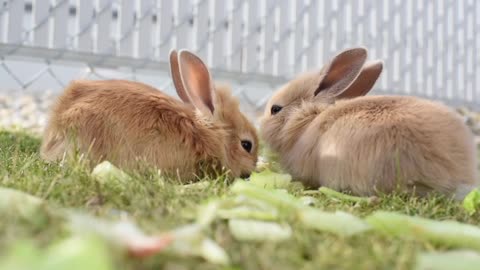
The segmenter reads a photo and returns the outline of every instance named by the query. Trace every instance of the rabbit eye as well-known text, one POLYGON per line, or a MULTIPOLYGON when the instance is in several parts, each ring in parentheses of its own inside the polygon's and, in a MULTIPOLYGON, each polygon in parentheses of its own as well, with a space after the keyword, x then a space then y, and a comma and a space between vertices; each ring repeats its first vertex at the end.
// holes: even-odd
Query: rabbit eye
POLYGON ((242 140, 241 143, 242 147, 248 152, 250 153, 252 148, 252 143, 250 141, 246 140, 242 140))
POLYGON ((274 115, 281 111, 282 109, 282 107, 277 105, 273 105, 271 108, 271 114, 274 115))

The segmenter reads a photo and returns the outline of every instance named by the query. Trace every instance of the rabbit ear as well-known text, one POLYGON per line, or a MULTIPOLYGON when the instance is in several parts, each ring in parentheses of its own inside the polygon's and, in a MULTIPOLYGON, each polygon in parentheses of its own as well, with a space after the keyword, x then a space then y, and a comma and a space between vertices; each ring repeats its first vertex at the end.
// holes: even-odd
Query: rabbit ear
POLYGON ((186 50, 180 50, 178 58, 179 64, 180 76, 187 94, 195 107, 202 111, 203 114, 212 116, 214 110, 214 106, 213 102, 214 96, 214 86, 208 69, 199 57, 186 50))
POLYGON ((383 69, 383 61, 378 60, 376 61, 371 61, 366 64, 363 68, 355 81, 344 91, 337 97, 341 98, 351 98, 366 95, 372 88, 376 82, 380 75, 383 69))
POLYGON ((181 77, 179 68, 177 51, 173 48, 170 52, 170 70, 172 79, 177 93, 181 100, 186 103, 191 103, 190 99, 188 95, 185 90, 181 77))
POLYGON ((323 96, 336 97, 348 88, 357 77, 362 69, 367 57, 367 50, 364 48, 354 48, 342 52, 334 57, 330 64, 325 69, 324 76, 318 87, 314 93, 315 96, 319 95, 323 96))

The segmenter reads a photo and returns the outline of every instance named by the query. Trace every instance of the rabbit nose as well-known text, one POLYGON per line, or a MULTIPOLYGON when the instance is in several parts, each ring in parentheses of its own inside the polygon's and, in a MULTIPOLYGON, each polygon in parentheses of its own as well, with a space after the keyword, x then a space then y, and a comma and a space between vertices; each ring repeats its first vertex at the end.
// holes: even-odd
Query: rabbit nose
POLYGON ((247 178, 249 178, 251 174, 250 172, 246 173, 242 173, 240 177, 244 179, 247 178))

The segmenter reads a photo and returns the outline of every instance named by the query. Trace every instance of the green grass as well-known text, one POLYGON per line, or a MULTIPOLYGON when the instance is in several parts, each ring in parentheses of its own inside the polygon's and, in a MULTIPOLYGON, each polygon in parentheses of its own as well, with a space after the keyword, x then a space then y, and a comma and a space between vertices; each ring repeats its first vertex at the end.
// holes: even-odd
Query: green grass
MULTIPOLYGON (((121 187, 111 184, 98 184, 90 175, 91 170, 80 161, 67 164, 47 164, 41 160, 38 153, 40 139, 23 132, 0 131, 0 182, 2 187, 14 188, 45 199, 51 205, 83 210, 95 215, 110 219, 117 219, 121 213, 126 213, 132 218, 147 232, 155 232, 173 228, 191 222, 191 214, 197 205, 209 198, 221 196, 227 193, 229 187, 224 178, 211 179, 214 184, 204 190, 191 190, 180 193, 175 187, 176 181, 164 179, 155 172, 132 173, 134 180, 121 187)), ((292 239, 282 243, 245 243, 234 240, 229 232, 225 222, 215 221, 209 235, 225 249, 233 261, 232 269, 411 269, 419 251, 444 250, 445 247, 414 239, 393 239, 372 232, 352 237, 341 237, 305 229, 293 223, 294 235, 292 239)), ((316 207, 326 210, 343 210, 363 217, 376 210, 398 211, 403 213, 441 220, 452 219, 480 226, 480 214, 469 216, 458 202, 436 195, 421 199, 402 194, 382 196, 379 203, 370 205, 335 201, 317 193, 318 202, 316 207)), ((41 248, 65 237, 66 233, 54 212, 35 219, 3 218, 0 224, 0 252, 7 249, 22 239, 30 239, 41 248)), ((222 269, 195 258, 188 259, 167 257, 160 255, 144 260, 132 260, 113 253, 117 269, 160 269, 169 265, 173 269, 222 269)), ((293 193, 299 195, 301 190, 296 188, 293 193)))

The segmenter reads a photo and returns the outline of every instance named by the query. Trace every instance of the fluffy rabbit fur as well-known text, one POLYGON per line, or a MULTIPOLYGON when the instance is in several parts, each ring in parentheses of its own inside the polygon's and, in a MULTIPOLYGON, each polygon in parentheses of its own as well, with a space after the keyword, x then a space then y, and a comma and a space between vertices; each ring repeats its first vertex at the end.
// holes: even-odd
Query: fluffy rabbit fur
POLYGON ((268 103, 261 121, 261 136, 271 148, 279 154, 283 166, 295 177, 311 187, 325 186, 338 190, 349 190, 358 195, 370 195, 380 192, 388 193, 399 187, 411 191, 415 189, 417 195, 424 195, 433 190, 446 194, 455 193, 459 199, 472 187, 478 185, 476 165, 476 150, 472 133, 457 113, 445 106, 438 103, 414 97, 400 96, 364 96, 374 85, 382 70, 382 61, 366 62, 368 52, 363 48, 353 48, 337 55, 321 71, 305 74, 289 82, 273 95, 268 103))
POLYGON ((105 159, 123 168, 135 169, 141 163, 153 166, 167 173, 173 173, 186 182, 206 172, 203 168, 214 168, 217 173, 219 168, 227 168, 233 177, 247 177, 255 167, 257 160, 258 140, 255 128, 240 111, 238 100, 232 96, 228 87, 214 85, 207 68, 197 56, 185 50, 177 52, 172 50, 170 57, 171 72, 176 90, 183 103, 146 84, 122 80, 83 81, 73 81, 59 98, 53 109, 45 132, 41 149, 41 156, 48 161, 57 160, 77 149, 95 163, 105 159))

